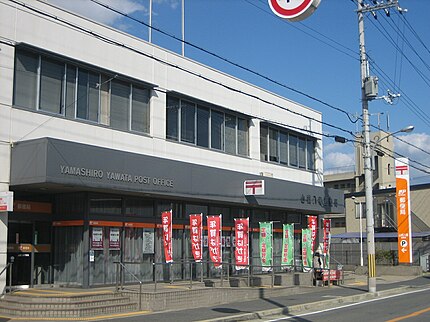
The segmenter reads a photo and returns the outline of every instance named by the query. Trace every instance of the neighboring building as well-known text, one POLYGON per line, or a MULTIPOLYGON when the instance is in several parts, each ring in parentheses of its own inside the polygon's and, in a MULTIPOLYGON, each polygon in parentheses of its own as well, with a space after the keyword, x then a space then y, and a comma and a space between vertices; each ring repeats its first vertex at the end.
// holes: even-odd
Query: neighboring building
MULTIPOLYGON (((378 140, 387 135, 388 132, 380 131, 370 133, 370 138, 371 142, 378 142, 377 146, 372 151, 373 180, 373 189, 382 189, 395 187, 395 180, 394 161, 391 156, 386 155, 386 153, 394 150, 393 137, 388 137, 380 141, 378 140)), ((351 171, 345 171, 341 169, 338 171, 328 171, 324 176, 324 183, 325 187, 343 190, 346 193, 350 193, 364 191, 364 171, 363 146, 360 144, 356 144, 355 155, 355 168, 351 171)), ((358 135, 356 141, 361 141, 361 137, 358 135)))
MULTIPOLYGON (((366 211, 365 202, 363 145, 356 144, 356 160, 355 171, 325 174, 324 179, 326 187, 344 190, 345 206, 345 213, 341 215, 337 214, 324 216, 332 219, 333 233, 333 243, 346 243, 350 246, 333 245, 334 251, 338 260, 344 263, 353 261, 358 262, 358 246, 360 231, 365 241, 366 237, 366 211), (351 257, 347 258, 348 251, 351 257)), ((397 221, 396 188, 394 160, 390 151, 394 150, 393 140, 391 136, 381 141, 379 139, 387 135, 386 131, 371 132, 371 142, 379 142, 373 150, 373 200, 375 240, 378 246, 376 250, 390 250, 394 255, 397 251, 397 221)), ((426 210, 430 209, 430 184, 410 186, 411 206, 411 220, 414 245, 414 262, 418 263, 422 254, 430 254, 430 245, 426 242, 430 237, 430 213, 426 210)), ((366 248, 366 242, 363 247, 366 248)))
MULTIPOLYGON (((253 232, 251 257, 258 259, 258 221, 276 221, 275 241, 280 242, 282 223, 295 223, 297 231, 306 224, 306 214, 344 213, 343 196, 340 191, 323 187, 322 162, 321 116, 318 112, 208 67, 111 28, 67 12, 45 2, 28 0, 23 2, 0 1, 0 143, 0 191, 14 191, 14 212, 0 213, 0 270, 14 257, 13 284, 66 284, 87 287, 115 283, 115 261, 140 263, 130 268, 143 281, 169 279, 168 266, 153 268, 152 262, 163 263, 161 211, 173 209, 173 256, 175 263, 192 258, 189 239, 189 213, 223 214, 223 235, 231 238, 234 217, 250 217, 253 232), (244 195, 244 180, 264 180, 264 195, 244 195)), ((173 265, 174 279, 187 278, 189 265, 173 265)), ((223 259, 233 261, 233 247, 226 240, 223 259)), ((3 287, 6 279, 4 274, 0 277, 3 287)))

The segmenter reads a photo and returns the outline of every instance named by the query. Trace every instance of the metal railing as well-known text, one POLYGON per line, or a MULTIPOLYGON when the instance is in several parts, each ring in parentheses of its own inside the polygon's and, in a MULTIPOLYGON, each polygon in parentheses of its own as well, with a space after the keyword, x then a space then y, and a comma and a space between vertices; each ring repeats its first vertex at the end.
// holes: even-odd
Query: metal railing
POLYGON ((124 271, 125 271, 136 280, 139 284, 139 293, 138 297, 139 305, 138 303, 139 309, 140 312, 142 305, 142 286, 143 282, 124 265, 127 264, 134 264, 134 262, 124 262, 126 263, 120 262, 114 262, 116 265, 116 291, 123 290, 124 288, 124 271))
POLYGON ((14 258, 13 255, 10 259, 10 262, 8 263, 7 264, 0 273, 0 276, 5 273, 9 270, 9 287, 6 283, 6 286, 2 293, 2 294, 7 292, 8 290, 11 294, 12 290, 12 271, 14 262, 14 258))

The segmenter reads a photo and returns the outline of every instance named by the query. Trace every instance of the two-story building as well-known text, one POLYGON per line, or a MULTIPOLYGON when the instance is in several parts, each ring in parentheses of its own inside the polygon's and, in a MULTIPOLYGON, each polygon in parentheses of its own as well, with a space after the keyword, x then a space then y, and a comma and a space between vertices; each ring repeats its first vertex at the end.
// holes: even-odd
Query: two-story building
MULTIPOLYGON (((342 192, 323 187, 322 132, 321 113, 226 74, 117 30, 61 9, 42 1, 14 1, 0 0, 0 190, 14 193, 14 210, 1 213, 0 234, 0 270, 14 257, 13 285, 53 283, 87 287, 115 283, 115 261, 138 263, 131 268, 142 281, 167 278, 167 267, 157 266, 153 270, 153 263, 162 263, 164 259, 160 221, 162 211, 173 210, 173 260, 178 262, 190 259, 189 215, 196 213, 207 215, 222 214, 224 236, 233 237, 233 218, 249 217, 253 231, 251 257, 258 259, 258 222, 276 221, 275 228, 281 229, 283 223, 296 223, 297 233, 306 223, 306 215, 344 212, 342 192), (264 180, 264 194, 244 195, 245 180, 264 180)), ((233 243, 226 237, 223 252, 224 260, 233 261, 233 243)), ((175 279, 187 277, 188 265, 173 265, 175 279)), ((5 284, 5 274, 0 279, 5 284)))

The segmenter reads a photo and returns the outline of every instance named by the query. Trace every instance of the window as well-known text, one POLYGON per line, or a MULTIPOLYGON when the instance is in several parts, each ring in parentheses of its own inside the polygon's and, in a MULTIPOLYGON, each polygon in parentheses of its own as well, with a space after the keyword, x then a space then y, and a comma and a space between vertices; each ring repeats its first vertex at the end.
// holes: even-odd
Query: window
POLYGON ((131 130, 144 133, 149 133, 150 127, 150 119, 149 96, 149 89, 140 88, 136 86, 133 86, 132 91, 132 105, 131 130))
POLYGON ((249 121, 235 115, 223 113, 223 112, 200 105, 188 100, 179 99, 174 97, 167 97, 166 127, 166 138, 172 140, 194 144, 198 146, 223 151, 230 154, 247 156, 249 147, 249 121))
POLYGON ((125 130, 129 130, 129 116, 130 88, 129 84, 123 82, 117 81, 112 81, 111 86, 111 97, 110 120, 110 124, 112 128, 116 129, 125 130))
POLYGON ((225 151, 228 153, 232 154, 236 154, 236 117, 231 115, 226 114, 225 117, 225 151))
POLYGON ((33 54, 28 52, 17 51, 16 56, 15 66, 14 85, 14 105, 27 108, 36 109, 37 88, 38 78, 38 71, 39 59, 38 55, 33 54))
POLYGON ((100 73, 95 69, 88 69, 79 64, 71 64, 51 56, 34 53, 17 47, 16 51, 13 104, 18 107, 51 113, 70 119, 86 120, 109 126, 116 129, 137 131, 143 133, 149 133, 150 115, 149 103, 150 99, 150 93, 148 89, 128 81, 119 81, 120 77, 116 78, 100 73))
POLYGON ((261 126, 260 127, 260 159, 263 161, 268 161, 268 127, 263 125, 261 126))
POLYGON ((288 165, 288 134, 281 132, 280 135, 279 139, 280 143, 280 163, 284 165, 288 165))
POLYGON ((315 140, 297 136, 274 128, 272 128, 265 124, 260 124, 260 161, 267 161, 289 166, 310 170, 315 170, 315 140))
POLYGON ((224 146, 223 147, 224 137, 224 114, 220 112, 212 110, 211 113, 211 148, 221 150, 223 150, 224 146))
POLYGON ((98 117, 99 93, 98 89, 99 79, 99 75, 92 72, 87 71, 83 69, 79 68, 78 73, 78 80, 77 105, 77 118, 98 122, 98 117))
POLYGON ((269 150, 270 156, 269 160, 273 162, 277 162, 279 161, 278 152, 278 131, 273 129, 269 129, 269 150))
POLYGON ((249 151, 248 144, 249 146, 248 130, 249 126, 248 125, 248 121, 244 119, 238 118, 238 154, 246 156, 248 155, 248 149, 249 151))
POLYGON ((307 168, 310 170, 315 170, 315 141, 311 140, 307 140, 306 142, 307 146, 306 149, 307 157, 306 155, 307 163, 307 168))
POLYGON ((209 146, 209 118, 210 114, 209 109, 203 108, 205 107, 198 106, 197 109, 197 145, 200 146, 208 148, 209 146))
POLYGON ((297 167, 298 165, 298 146, 297 148, 298 142, 298 137, 290 134, 289 137, 289 162, 290 166, 292 166, 297 167))
POLYGON ((176 142, 179 138, 178 135, 179 105, 179 99, 168 97, 167 103, 166 120, 167 124, 166 129, 167 130, 166 137, 169 139, 176 140, 176 142))
POLYGON ((299 138, 298 144, 299 152, 299 167, 302 168, 306 168, 306 140, 303 138, 299 138))
POLYGON ((195 104, 181 99, 181 142, 195 143, 195 104))
POLYGON ((39 108, 42 110, 58 114, 62 114, 63 90, 63 84, 65 69, 65 65, 61 63, 48 59, 42 59, 41 64, 40 98, 40 103, 39 108))

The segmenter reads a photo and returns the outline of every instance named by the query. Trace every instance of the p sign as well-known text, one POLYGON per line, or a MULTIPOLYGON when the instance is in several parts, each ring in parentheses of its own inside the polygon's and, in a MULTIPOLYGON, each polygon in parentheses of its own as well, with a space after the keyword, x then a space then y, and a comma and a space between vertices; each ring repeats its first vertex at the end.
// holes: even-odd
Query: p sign
POLYGON ((268 0, 271 10, 278 16, 286 19, 292 21, 299 21, 304 19, 310 16, 317 8, 321 0, 268 0))

